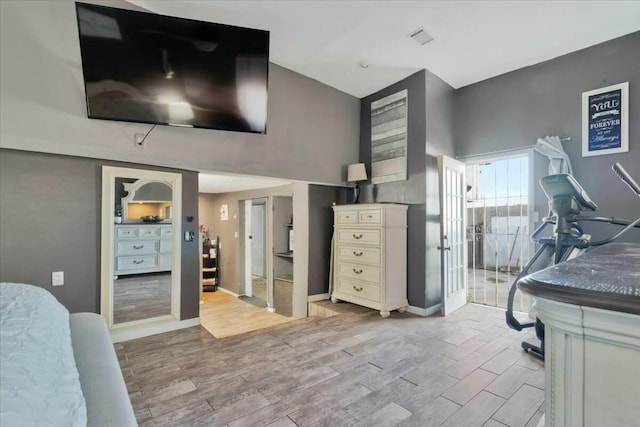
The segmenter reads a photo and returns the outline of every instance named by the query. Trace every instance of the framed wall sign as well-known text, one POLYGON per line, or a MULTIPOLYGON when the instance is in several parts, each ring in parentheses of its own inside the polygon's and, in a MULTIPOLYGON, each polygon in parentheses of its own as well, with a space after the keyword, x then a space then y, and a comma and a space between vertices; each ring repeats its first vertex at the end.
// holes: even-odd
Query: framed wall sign
POLYGON ((375 184, 403 180, 407 180, 407 131, 408 89, 396 93, 375 101, 371 105, 371 167, 372 171, 371 182, 375 184))
POLYGON ((617 84, 582 93, 582 157, 627 152, 628 150, 628 100, 629 82, 617 84))

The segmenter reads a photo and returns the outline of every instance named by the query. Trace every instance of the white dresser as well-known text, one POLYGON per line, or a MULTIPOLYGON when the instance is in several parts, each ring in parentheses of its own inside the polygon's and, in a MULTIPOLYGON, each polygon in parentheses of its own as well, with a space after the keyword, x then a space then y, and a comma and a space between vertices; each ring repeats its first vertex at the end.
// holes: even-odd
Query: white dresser
POLYGON ((382 317, 387 318, 392 310, 404 311, 408 305, 407 296, 407 206, 394 204, 356 204, 348 205, 334 206, 333 269, 333 290, 331 296, 332 303, 342 300, 379 310, 382 317))
POLYGON ((172 224, 115 224, 115 275, 133 274, 166 271, 171 270, 172 232, 172 224))

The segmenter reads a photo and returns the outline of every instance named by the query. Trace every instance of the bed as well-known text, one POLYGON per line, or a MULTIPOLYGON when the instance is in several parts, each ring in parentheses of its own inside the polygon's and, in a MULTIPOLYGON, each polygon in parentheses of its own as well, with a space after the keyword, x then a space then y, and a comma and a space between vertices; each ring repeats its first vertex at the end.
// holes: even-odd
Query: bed
POLYGON ((99 315, 92 313, 71 314, 46 290, 32 285, 11 283, 0 283, 0 425, 13 426, 137 426, 136 420, 113 346, 105 322, 99 315))

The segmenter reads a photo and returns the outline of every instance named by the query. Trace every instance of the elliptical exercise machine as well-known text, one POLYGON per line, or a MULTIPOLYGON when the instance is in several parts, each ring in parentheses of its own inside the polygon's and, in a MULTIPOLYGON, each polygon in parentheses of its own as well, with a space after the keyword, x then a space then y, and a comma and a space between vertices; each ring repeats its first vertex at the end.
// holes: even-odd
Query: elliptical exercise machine
MULTIPOLYGON (((577 257, 592 247, 606 244, 612 242, 624 233, 634 227, 640 227, 640 217, 632 221, 610 217, 603 217, 580 215, 586 211, 596 211, 597 207, 578 183, 570 174, 557 174, 541 178, 540 184, 549 201, 550 214, 543 219, 543 223, 532 233, 531 239, 534 243, 542 245, 518 275, 511 286, 508 296, 506 316, 506 322, 509 327, 515 330, 520 331, 526 328, 535 327, 536 336, 540 341, 540 346, 526 342, 522 342, 522 348, 530 354, 544 361, 544 324, 538 319, 532 322, 522 324, 513 316, 513 305, 518 281, 528 275, 561 262, 577 257), (589 235, 584 233, 579 223, 586 221, 602 222, 625 227, 604 240, 592 242, 589 235), (539 237, 549 224, 554 226, 553 235, 548 237, 539 237)), ((613 170, 623 182, 629 186, 636 196, 640 197, 640 187, 619 163, 612 165, 613 170)))

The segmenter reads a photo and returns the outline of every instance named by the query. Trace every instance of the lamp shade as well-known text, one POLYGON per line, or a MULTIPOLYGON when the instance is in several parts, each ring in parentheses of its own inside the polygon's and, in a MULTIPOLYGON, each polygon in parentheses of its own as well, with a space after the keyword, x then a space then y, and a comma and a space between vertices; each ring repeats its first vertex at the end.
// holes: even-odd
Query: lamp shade
POLYGON ((352 164, 348 165, 348 173, 347 182, 355 182, 367 180, 367 175, 365 165, 364 163, 359 163, 357 164, 352 164))

